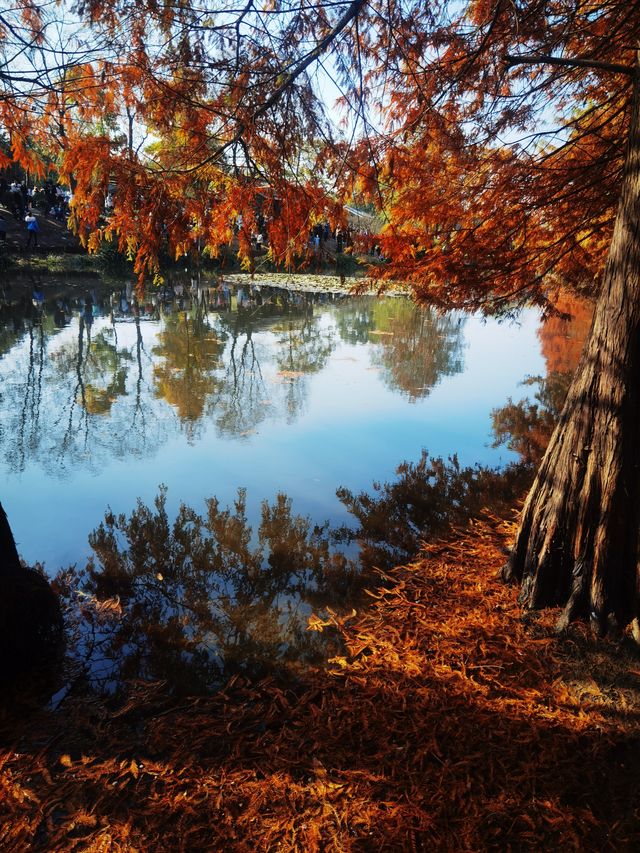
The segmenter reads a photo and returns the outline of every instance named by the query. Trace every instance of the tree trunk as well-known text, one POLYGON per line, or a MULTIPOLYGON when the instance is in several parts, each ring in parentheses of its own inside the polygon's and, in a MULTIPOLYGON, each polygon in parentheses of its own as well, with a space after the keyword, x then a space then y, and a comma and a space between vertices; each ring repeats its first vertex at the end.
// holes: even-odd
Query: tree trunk
POLYGON ((5 512, 0 503, 0 578, 18 574, 22 571, 22 568, 17 551, 14 538, 5 512))
POLYGON ((14 539, 4 509, 0 505, 0 689, 35 670, 50 674, 58 662, 64 634, 64 626, 58 598, 43 575, 36 570, 24 567, 19 559, 14 539))
POLYGON ((622 627, 638 617, 640 602, 639 566, 640 540, 640 74, 636 64, 631 123, 621 193, 612 240, 590 332, 559 421, 524 506, 518 535, 510 558, 504 570, 505 577, 521 581, 521 602, 530 609, 564 604, 561 628, 578 616, 589 615, 599 633, 605 633, 610 620, 622 627))

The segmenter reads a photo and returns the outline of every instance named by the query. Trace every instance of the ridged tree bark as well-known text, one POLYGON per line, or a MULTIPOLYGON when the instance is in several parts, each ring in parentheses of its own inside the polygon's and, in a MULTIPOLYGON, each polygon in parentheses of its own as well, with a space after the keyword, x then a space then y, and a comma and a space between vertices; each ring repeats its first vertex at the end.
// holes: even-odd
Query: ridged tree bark
POLYGON ((562 604, 565 608, 559 624, 564 628, 571 619, 588 614, 599 633, 604 633, 612 620, 621 627, 637 620, 640 610, 639 556, 640 552, 640 74, 637 58, 631 118, 621 192, 610 249, 589 335, 560 418, 523 509, 518 536, 503 574, 521 582, 521 602, 530 609, 562 604))

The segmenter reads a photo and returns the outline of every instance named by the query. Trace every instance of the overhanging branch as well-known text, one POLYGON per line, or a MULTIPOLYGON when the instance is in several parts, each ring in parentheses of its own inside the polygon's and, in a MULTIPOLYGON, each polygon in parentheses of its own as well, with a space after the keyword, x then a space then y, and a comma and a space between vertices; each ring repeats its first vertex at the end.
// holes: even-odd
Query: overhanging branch
POLYGON ((301 61, 290 70, 272 93, 253 113, 247 121, 241 121, 232 137, 216 149, 212 154, 195 166, 179 170, 173 169, 168 171, 184 173, 191 173, 216 160, 229 148, 236 144, 240 140, 247 128, 247 124, 252 123, 263 115, 275 104, 312 62, 318 59, 337 37, 358 14, 365 4, 365 0, 352 0, 351 4, 335 25, 301 61))
POLYGON ((506 54, 505 59, 506 67, 508 68, 521 64, 544 64, 560 66, 571 68, 574 67, 587 68, 606 71, 623 74, 632 78, 635 72, 633 67, 621 64, 604 62, 587 58, 570 58, 556 57, 543 54, 516 55, 506 54))

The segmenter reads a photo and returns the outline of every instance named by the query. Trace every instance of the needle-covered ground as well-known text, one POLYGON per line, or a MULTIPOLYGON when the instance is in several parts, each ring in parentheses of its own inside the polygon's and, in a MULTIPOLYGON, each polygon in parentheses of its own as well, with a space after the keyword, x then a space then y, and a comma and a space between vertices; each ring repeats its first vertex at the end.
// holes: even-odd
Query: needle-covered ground
MULTIPOLYGON (((172 701, 160 685, 134 684, 128 703, 114 710, 98 700, 70 696, 57 711, 5 717, 0 765, 0 848, 4 851, 323 851, 636 850, 640 842, 640 664, 634 651, 619 643, 592 640, 585 626, 576 625, 561 639, 554 634, 554 612, 523 619, 514 591, 496 579, 511 532, 510 524, 486 518, 444 542, 428 546, 414 563, 394 569, 371 595, 371 606, 341 623, 347 654, 307 673, 294 688, 236 680, 214 697, 172 701)), ((310 629, 327 630, 326 622, 311 618, 310 629)))

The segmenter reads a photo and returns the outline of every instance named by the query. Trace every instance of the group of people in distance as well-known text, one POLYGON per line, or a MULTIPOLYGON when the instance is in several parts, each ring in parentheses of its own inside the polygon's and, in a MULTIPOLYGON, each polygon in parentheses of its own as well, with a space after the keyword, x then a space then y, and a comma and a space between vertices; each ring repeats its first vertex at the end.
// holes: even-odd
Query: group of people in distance
MULTIPOLYGON (((35 248, 39 246, 39 233, 40 229, 36 209, 44 216, 51 216, 58 221, 63 221, 68 216, 71 193, 50 179, 45 180, 42 185, 29 187, 26 182, 17 180, 10 181, 5 177, 0 175, 0 202, 11 214, 15 220, 24 222, 26 231, 25 249, 35 248)), ((6 243, 8 223, 0 214, 0 243, 6 243)))
POLYGON ((45 180, 42 185, 29 187, 26 182, 14 180, 9 183, 7 178, 0 176, 0 201, 12 214, 16 220, 21 220, 25 215, 28 209, 36 207, 45 215, 51 215, 60 220, 66 217, 68 213, 68 206, 71 199, 71 193, 50 179, 45 180))
POLYGON ((333 231, 328 222, 316 224, 310 231, 309 236, 309 243, 315 254, 317 255, 322 253, 328 241, 335 239, 335 248, 338 253, 341 253, 353 246, 353 238, 352 229, 348 227, 344 229, 340 228, 333 231))

